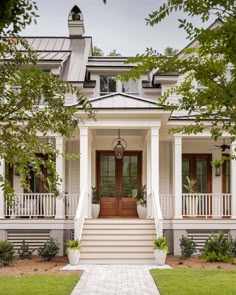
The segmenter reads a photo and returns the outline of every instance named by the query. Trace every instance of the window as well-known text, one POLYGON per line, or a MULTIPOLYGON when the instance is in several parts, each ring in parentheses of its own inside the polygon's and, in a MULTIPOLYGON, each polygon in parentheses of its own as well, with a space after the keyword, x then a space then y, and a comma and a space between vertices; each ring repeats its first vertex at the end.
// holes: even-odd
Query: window
POLYGON ((137 81, 130 79, 132 80, 130 80, 127 82, 123 82, 122 85, 122 92, 129 93, 135 93, 135 94, 139 93, 138 86, 138 81, 136 80, 137 81))
POLYGON ((105 95, 113 92, 116 92, 116 81, 114 77, 112 76, 101 76, 100 79, 100 93, 101 95, 105 95))
POLYGON ((222 168, 222 192, 225 193, 229 193, 231 192, 231 188, 230 173, 230 160, 227 160, 223 163, 222 168))
POLYGON ((210 193, 212 190, 212 172, 211 159, 211 155, 195 154, 183 154, 182 163, 182 189, 183 193, 187 193, 186 189, 183 185, 187 184, 186 177, 187 176, 197 181, 195 187, 195 191, 198 193, 210 193))

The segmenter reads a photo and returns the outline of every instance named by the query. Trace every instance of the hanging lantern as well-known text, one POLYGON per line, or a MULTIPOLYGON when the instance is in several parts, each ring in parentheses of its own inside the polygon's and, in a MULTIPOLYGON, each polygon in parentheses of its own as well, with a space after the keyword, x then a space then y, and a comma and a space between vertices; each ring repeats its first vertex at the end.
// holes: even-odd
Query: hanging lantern
POLYGON ((121 138, 120 137, 120 129, 118 129, 118 138, 114 139, 112 143, 112 147, 115 152, 115 155, 116 159, 122 159, 123 157, 124 152, 127 147, 127 144, 125 140, 121 138))

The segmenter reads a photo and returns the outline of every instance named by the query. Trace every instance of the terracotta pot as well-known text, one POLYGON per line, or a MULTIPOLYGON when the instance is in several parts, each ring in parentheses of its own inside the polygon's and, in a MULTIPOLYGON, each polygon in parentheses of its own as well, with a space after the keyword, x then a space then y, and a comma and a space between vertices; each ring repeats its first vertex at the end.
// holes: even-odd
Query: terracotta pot
POLYGON ((140 205, 137 205, 137 211, 139 218, 145 219, 147 216, 147 207, 144 207, 140 205))
POLYGON ((100 211, 100 204, 92 204, 92 217, 94 218, 98 218, 100 211))
POLYGON ((161 266, 165 264, 166 259, 167 255, 166 251, 162 250, 156 250, 158 249, 154 250, 155 259, 157 264, 157 265, 161 266))
POLYGON ((80 257, 80 251, 78 250, 74 250, 70 249, 72 250, 68 250, 68 257, 70 265, 78 265, 80 257))

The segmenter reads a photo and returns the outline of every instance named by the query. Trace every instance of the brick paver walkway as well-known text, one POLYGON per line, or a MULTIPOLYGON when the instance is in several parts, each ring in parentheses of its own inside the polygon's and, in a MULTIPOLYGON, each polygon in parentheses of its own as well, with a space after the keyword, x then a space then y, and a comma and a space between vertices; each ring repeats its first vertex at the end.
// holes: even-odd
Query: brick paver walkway
POLYGON ((79 265, 78 269, 84 270, 85 272, 82 276, 80 280, 74 289, 71 295, 159 295, 157 288, 149 272, 150 268, 156 268, 152 266, 138 265, 79 265))

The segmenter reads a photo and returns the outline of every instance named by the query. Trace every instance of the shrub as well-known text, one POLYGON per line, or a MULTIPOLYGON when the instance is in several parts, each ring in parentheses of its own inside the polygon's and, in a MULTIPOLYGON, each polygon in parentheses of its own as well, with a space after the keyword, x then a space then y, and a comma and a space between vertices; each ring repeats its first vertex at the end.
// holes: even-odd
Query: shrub
POLYGON ((203 251, 202 258, 209 262, 227 262, 231 259, 232 253, 232 242, 225 237, 223 232, 219 232, 221 233, 211 235, 207 241, 204 247, 203 251))
POLYGON ((153 241, 155 251, 156 250, 162 250, 168 252, 168 246, 167 241, 165 237, 160 237, 158 238, 153 241))
POLYGON ((38 253, 40 257, 44 260, 49 261, 58 254, 59 250, 59 243, 55 240, 52 238, 51 238, 46 242, 42 245, 42 246, 38 248, 38 253))
POLYGON ((181 256, 184 259, 190 258, 194 253, 196 253, 197 249, 196 251, 196 244, 190 239, 186 237, 182 236, 182 238, 180 240, 181 256))
POLYGON ((32 258, 32 254, 34 252, 29 250, 29 245, 24 241, 26 240, 23 240, 20 248, 18 251, 18 257, 21 259, 30 259, 32 258))
POLYGON ((15 254, 14 248, 12 244, 10 242, 6 241, 0 241, 0 264, 6 266, 13 262, 16 259, 15 254))
POLYGON ((67 248, 67 252, 68 254, 69 250, 80 250, 80 241, 78 240, 68 240, 65 244, 67 248))
POLYGON ((232 252, 233 256, 235 256, 236 258, 236 239, 234 240, 232 240, 232 252))

